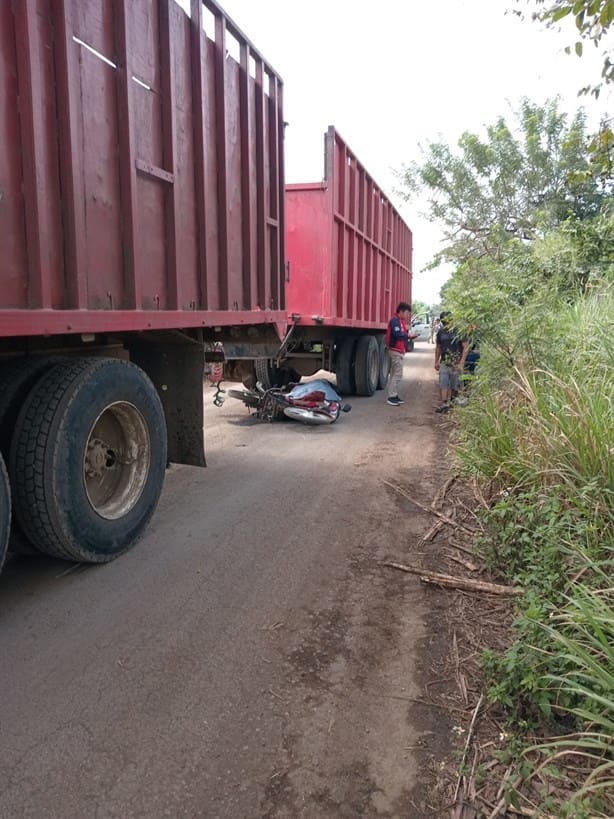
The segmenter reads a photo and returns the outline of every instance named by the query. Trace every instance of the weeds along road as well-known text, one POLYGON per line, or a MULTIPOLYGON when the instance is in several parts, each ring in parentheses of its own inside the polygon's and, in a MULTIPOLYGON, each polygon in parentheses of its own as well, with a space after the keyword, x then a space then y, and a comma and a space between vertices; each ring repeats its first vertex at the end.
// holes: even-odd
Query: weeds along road
POLYGON ((446 477, 439 417, 433 411, 437 398, 432 346, 422 342, 405 359, 404 406, 388 407, 385 392, 351 401, 353 409, 333 426, 310 428, 295 422, 263 424, 252 419, 241 403, 229 397, 221 410, 212 405, 213 388, 205 388, 208 469, 171 466, 160 506, 143 540, 133 551, 105 567, 74 566, 49 559, 12 559, 0 579, 0 736, 0 814, 6 818, 163 817, 419 817, 411 792, 423 774, 419 748, 422 728, 411 717, 411 698, 420 695, 415 669, 423 662, 433 617, 418 579, 380 567, 381 559, 404 559, 433 521, 383 483, 394 480, 427 504, 446 477))

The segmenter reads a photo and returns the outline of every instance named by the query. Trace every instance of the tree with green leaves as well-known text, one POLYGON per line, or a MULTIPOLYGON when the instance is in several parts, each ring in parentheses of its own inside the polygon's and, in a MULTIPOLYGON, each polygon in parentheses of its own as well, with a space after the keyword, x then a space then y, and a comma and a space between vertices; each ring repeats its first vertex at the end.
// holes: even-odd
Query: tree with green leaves
POLYGON ((444 260, 458 265, 481 258, 500 261, 503 247, 509 240, 533 241, 567 219, 586 219, 597 214, 609 192, 591 170, 584 114, 580 109, 570 123, 567 115, 559 110, 557 99, 539 106, 524 99, 516 115, 517 123, 510 126, 503 116, 486 129, 486 137, 468 132, 462 134, 455 149, 441 142, 431 142, 426 146, 424 162, 406 165, 399 174, 401 185, 400 193, 408 200, 418 195, 427 203, 427 216, 443 226, 445 246, 432 262, 432 268, 444 260))
POLYGON ((413 300, 412 305, 412 317, 417 318, 423 317, 430 312, 430 308, 426 303, 419 300, 413 300))
MULTIPOLYGON (((597 98, 601 92, 602 86, 614 82, 614 63, 611 58, 612 48, 612 25, 614 21, 614 0, 515 0, 528 6, 538 6, 532 14, 532 19, 543 23, 549 28, 561 28, 565 21, 574 21, 577 38, 573 46, 569 45, 565 49, 568 54, 574 53, 581 58, 584 52, 584 43, 588 42, 603 52, 603 61, 601 75, 601 82, 581 88, 579 94, 591 94, 597 98)), ((614 169, 614 134, 611 118, 605 117, 599 127, 588 143, 590 166, 589 173, 597 179, 612 180, 614 169)), ((523 11, 515 11, 523 18, 523 11)))
MULTIPOLYGON (((537 10, 533 12, 532 17, 550 27, 558 26, 564 19, 574 19, 577 38, 573 46, 573 50, 578 56, 582 56, 584 42, 591 42, 596 48, 602 48, 604 55, 602 70, 602 83, 614 82, 614 62, 612 62, 608 48, 607 39, 611 25, 614 21, 614 0, 516 0, 537 6, 537 10)), ((601 83, 591 88, 582 89, 584 93, 591 91, 595 96, 599 95, 601 83)), ((572 53, 572 46, 566 48, 567 53, 572 53)))
POLYGON ((514 129, 502 117, 481 136, 465 132, 454 149, 443 143, 428 144, 425 161, 404 168, 400 176, 407 199, 419 194, 428 207, 428 215, 443 227, 444 247, 431 264, 432 268, 444 261, 454 264, 454 272, 441 294, 446 308, 452 310, 458 327, 480 326, 481 338, 495 351, 504 370, 521 358, 539 359, 545 317, 557 311, 561 305, 571 302, 601 276, 611 277, 614 268, 612 172, 602 168, 595 174, 583 113, 579 111, 570 121, 553 100, 542 107, 523 100, 514 129))

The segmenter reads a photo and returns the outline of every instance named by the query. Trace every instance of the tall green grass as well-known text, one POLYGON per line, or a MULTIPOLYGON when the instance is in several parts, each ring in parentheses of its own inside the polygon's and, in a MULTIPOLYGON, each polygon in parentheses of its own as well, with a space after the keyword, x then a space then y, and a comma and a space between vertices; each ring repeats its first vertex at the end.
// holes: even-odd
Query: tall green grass
POLYGON ((544 756, 540 775, 567 777, 566 792, 559 800, 557 816, 614 816, 613 770, 614 624, 612 570, 614 563, 614 290, 602 280, 570 304, 557 299, 542 326, 542 338, 517 336, 503 351, 501 345, 483 344, 480 373, 471 388, 469 405, 460 413, 455 452, 462 469, 490 489, 491 506, 484 514, 485 535, 478 545, 494 573, 525 588, 525 594, 518 604, 514 643, 503 654, 485 653, 485 667, 492 697, 504 707, 517 732, 551 733, 556 737, 525 752, 533 758, 544 756), (569 795, 569 771, 573 769, 574 791, 569 795), (553 760, 568 772, 559 774, 553 760))
POLYGON ((561 674, 547 673, 544 678, 557 702, 572 702, 571 706, 560 705, 562 709, 574 717, 579 729, 577 733, 551 739, 528 749, 524 755, 529 758, 538 755, 540 765, 532 770, 531 777, 547 766, 551 779, 560 781, 569 790, 568 776, 556 762, 572 760, 575 771, 575 787, 570 795, 560 802, 561 816, 579 817, 585 812, 611 818, 614 808, 614 607, 614 588, 612 584, 611 566, 601 567, 586 560, 594 576, 594 585, 578 584, 566 597, 565 605, 544 628, 548 634, 551 647, 548 652, 554 665, 563 660, 567 670, 561 674))

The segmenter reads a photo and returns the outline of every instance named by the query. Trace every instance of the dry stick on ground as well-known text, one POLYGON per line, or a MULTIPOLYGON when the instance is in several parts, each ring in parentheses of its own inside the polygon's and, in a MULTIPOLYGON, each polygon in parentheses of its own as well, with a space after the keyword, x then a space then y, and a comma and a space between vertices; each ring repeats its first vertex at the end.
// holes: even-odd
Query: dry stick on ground
POLYGON ((474 493, 474 495, 484 509, 488 510, 491 508, 485 499, 478 482, 475 478, 472 481, 472 486, 474 493))
POLYGON ((452 656, 454 661, 455 669, 456 681, 462 696, 464 703, 467 704, 467 691, 465 678, 460 669, 460 659, 458 649, 458 644, 456 632, 454 629, 452 645, 452 656))
POLYGON ((476 592, 500 595, 519 596, 523 594, 523 590, 519 588, 492 583, 489 582, 457 577, 440 573, 432 572, 419 567, 414 567, 394 562, 385 561, 380 565, 397 569, 409 573, 418 575, 423 582, 436 584, 444 587, 476 592))
POLYGON ((553 815, 544 813, 540 811, 521 807, 517 808, 512 804, 506 806, 507 812, 526 817, 533 817, 533 819, 557 819, 553 815))
POLYGON ((479 567, 475 565, 475 564, 471 562, 455 556, 451 554, 447 554, 447 558, 461 565, 469 571, 474 572, 478 571, 479 567))
POLYGON ((482 693, 474 710, 471 722, 469 727, 465 744, 459 766, 459 774, 453 799, 453 801, 456 805, 457 802, 460 786, 463 776, 462 769, 464 765, 467 753, 471 740, 476 719, 484 697, 482 693))
POLYGON ((384 480, 384 484, 396 491, 408 500, 426 512, 435 515, 442 520, 452 526, 460 529, 470 535, 473 536, 475 532, 462 524, 436 510, 421 503, 410 496, 409 493, 399 486, 384 480))
POLYGON ((479 757, 479 750, 476 746, 474 750, 473 760, 468 782, 466 784, 466 790, 468 793, 469 798, 473 804, 475 804, 476 790, 476 778, 475 780, 477 766, 479 757))
POLYGON ((436 494, 431 504, 431 507, 434 508, 441 503, 445 497, 448 491, 451 486, 456 480, 457 475, 453 475, 446 481, 444 485, 436 494))
MULTIPOLYGON (((501 796, 506 786, 511 768, 508 769, 499 789, 497 797, 502 796, 493 810, 489 815, 487 819, 495 819, 501 815, 501 811, 505 809, 506 813, 513 813, 517 815, 528 817, 535 817, 535 819, 557 819, 553 815, 545 813, 539 810, 528 808, 518 807, 511 802, 507 804, 505 795, 501 796)), ((521 782, 521 777, 517 776, 513 781, 511 785, 512 789, 516 790, 521 782)))
MULTIPOLYGON (((459 498, 457 502, 464 509, 465 509, 468 514, 477 521, 479 522, 477 514, 471 509, 459 498)), ((482 528, 481 526, 480 524, 480 528, 482 528)))
POLYGON ((448 545, 474 557, 474 551, 471 549, 460 544, 456 541, 448 538, 448 545))
POLYGON ((429 541, 433 539, 436 534, 443 528, 445 524, 441 521, 437 521, 420 540, 418 545, 420 546, 429 541))

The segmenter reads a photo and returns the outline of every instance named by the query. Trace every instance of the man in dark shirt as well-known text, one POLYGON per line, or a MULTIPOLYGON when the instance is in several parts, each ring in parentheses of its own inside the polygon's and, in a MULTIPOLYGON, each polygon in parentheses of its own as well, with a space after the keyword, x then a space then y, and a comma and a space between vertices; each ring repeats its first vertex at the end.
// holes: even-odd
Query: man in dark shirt
POLYGON ((452 393, 460 391, 460 376, 464 369, 468 348, 468 342, 459 336, 455 330, 449 326, 450 311, 443 311, 440 317, 441 326, 436 335, 435 362, 435 369, 439 374, 439 384, 441 403, 436 412, 445 412, 449 411, 452 393))
POLYGON ((408 328, 411 316, 411 304, 404 302, 400 302, 395 313, 389 321, 385 339, 390 359, 390 373, 388 387, 388 396, 387 403, 397 407, 405 402, 398 396, 398 390, 403 374, 403 359, 410 334, 408 328))

